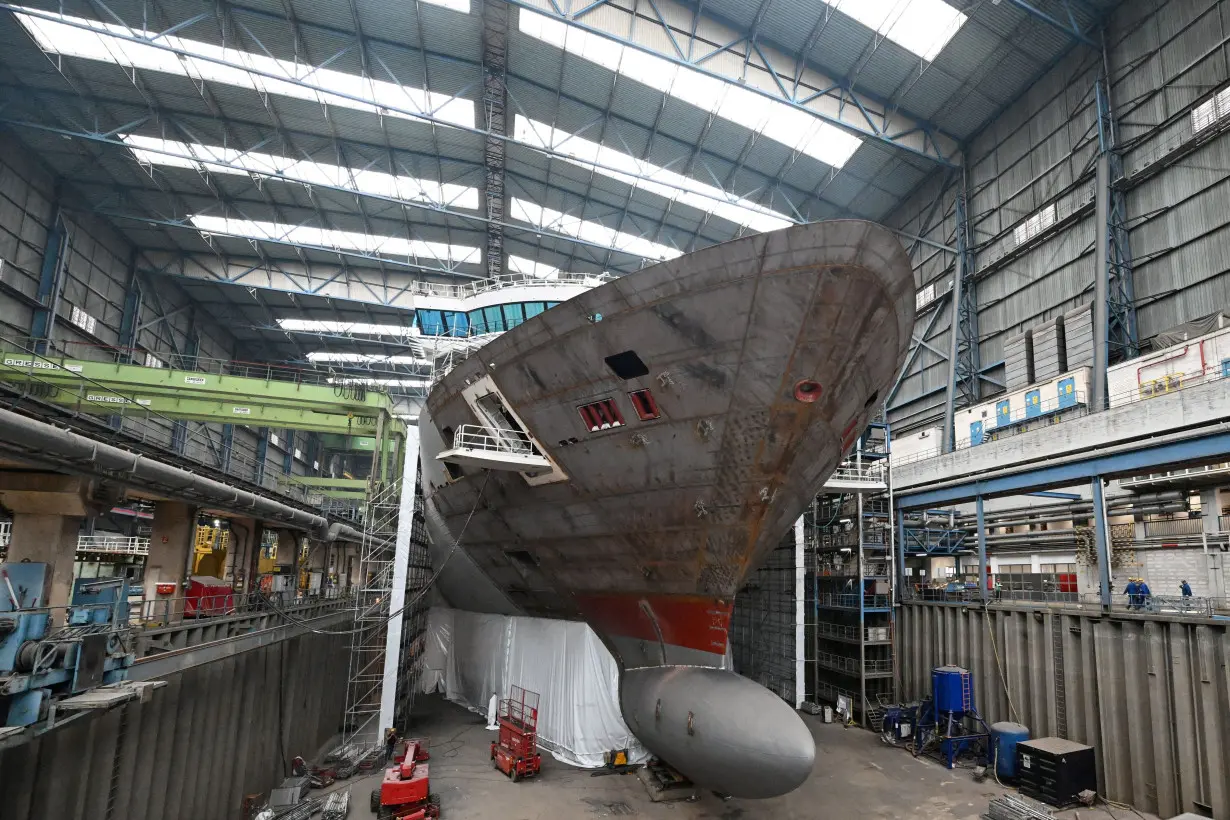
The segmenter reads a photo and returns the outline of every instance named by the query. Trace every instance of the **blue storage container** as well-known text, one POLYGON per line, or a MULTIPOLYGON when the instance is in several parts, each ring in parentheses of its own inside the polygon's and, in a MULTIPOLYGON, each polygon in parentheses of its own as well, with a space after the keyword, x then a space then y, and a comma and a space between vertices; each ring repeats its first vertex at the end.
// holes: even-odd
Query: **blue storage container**
POLYGON ((936 667, 932 673, 934 707, 940 712, 965 712, 974 710, 971 674, 963 668, 955 666, 936 667))
POLYGON ((1018 723, 1012 722, 998 722, 989 726, 993 753, 995 757, 996 772, 1000 778, 1015 778, 1017 774, 1017 744, 1030 739, 1028 728, 1018 723))

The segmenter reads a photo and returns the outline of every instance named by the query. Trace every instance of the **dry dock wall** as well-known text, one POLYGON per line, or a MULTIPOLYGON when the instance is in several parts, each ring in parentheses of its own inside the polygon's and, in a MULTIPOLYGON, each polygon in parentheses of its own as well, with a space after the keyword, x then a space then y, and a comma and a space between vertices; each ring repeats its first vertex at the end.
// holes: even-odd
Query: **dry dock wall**
POLYGON ((348 646, 345 636, 307 634, 177 673, 145 703, 135 703, 65 725, 26 745, 0 752, 0 820, 160 820, 231 820, 238 817, 244 795, 266 793, 284 777, 294 756, 310 758, 338 732, 344 711, 348 646))
POLYGON ((988 723, 1012 719, 1027 725, 1034 737, 1057 735, 1096 747, 1100 792, 1107 797, 1168 818, 1189 811, 1223 820, 1230 819, 1230 647, 1225 624, 1136 616, 1104 618, 1011 606, 989 608, 911 603, 900 608, 898 648, 903 699, 915 699, 930 692, 930 669, 952 662, 973 672, 976 704, 988 723))

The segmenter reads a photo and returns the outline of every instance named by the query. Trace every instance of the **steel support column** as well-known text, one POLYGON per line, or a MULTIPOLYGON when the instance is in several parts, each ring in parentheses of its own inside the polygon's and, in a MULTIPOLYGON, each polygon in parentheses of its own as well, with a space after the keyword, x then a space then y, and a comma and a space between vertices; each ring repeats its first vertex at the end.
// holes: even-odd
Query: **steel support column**
POLYGON ((974 282, 975 264, 968 210, 968 191, 966 175, 963 170, 957 187, 955 207, 957 223, 957 256, 954 270, 949 351, 949 373, 944 422, 943 452, 951 452, 955 444, 954 415, 959 400, 966 407, 973 406, 980 397, 979 341, 976 292, 974 282))
POLYGON ((268 452, 270 431, 268 427, 264 427, 259 429, 259 435, 256 447, 255 462, 253 472, 253 481, 259 485, 263 485, 265 473, 266 460, 268 452))
POLYGON ((1102 476, 1094 476, 1091 481, 1092 497, 1092 505, 1095 523, 1095 549, 1097 556, 1101 602, 1104 610, 1111 609, 1110 559, 1109 536, 1103 490, 1102 476))
POLYGON ((233 451, 234 433, 234 424, 223 424, 221 438, 222 442, 219 468, 224 472, 230 472, 231 460, 233 451))
POLYGON ((504 231, 502 225, 505 213, 505 167, 506 141, 501 138, 507 135, 506 112, 507 100, 506 77, 506 48, 509 19, 509 8, 506 0, 484 0, 482 7, 483 33, 483 110, 487 132, 484 151, 485 177, 484 195, 486 204, 486 260, 487 275, 492 278, 500 276, 504 271, 504 231))
POLYGON ((896 569, 898 574, 897 581, 893 588, 897 601, 901 601, 903 597, 902 591, 906 583, 905 566, 906 551, 905 532, 905 517, 903 511, 899 509, 896 511, 897 538, 899 546, 897 553, 896 569))
POLYGON ((138 337, 143 299, 142 286, 137 270, 137 254, 134 250, 132 257, 122 312, 118 345, 120 350, 116 359, 122 363, 135 363, 135 349, 138 337))
POLYGON ((1109 154, 1104 152, 1096 160, 1095 219, 1095 272, 1093 312, 1093 363, 1090 408, 1091 412, 1099 412, 1105 409, 1107 387, 1106 376, 1109 355, 1108 338, 1108 301, 1110 266, 1109 261, 1109 154))
POLYGON ((68 244, 68 230, 58 203, 55 208, 45 242, 37 294, 39 305, 33 312, 31 327, 34 351, 39 354, 46 353, 52 340, 62 291, 68 244))
MULTIPOLYGON (((1119 182, 1123 176, 1122 158, 1117 148, 1117 131, 1111 99, 1108 57, 1103 43, 1101 71, 1095 87, 1097 105, 1100 158, 1106 160, 1104 171, 1100 160, 1095 198, 1099 204, 1105 195, 1106 201, 1097 213, 1098 254, 1096 275, 1099 281, 1105 278, 1105 292, 1097 300, 1105 305, 1106 314, 1104 323, 1094 322, 1095 335, 1101 327, 1105 333, 1106 363, 1133 358, 1139 353, 1134 291, 1132 259, 1127 221, 1126 198, 1119 182)), ((1105 377, 1099 377, 1095 358, 1095 385, 1101 385, 1105 377)), ((1093 410, 1104 410, 1104 404, 1095 402, 1093 410)))
POLYGON ((978 545, 979 575, 979 594, 982 601, 986 603, 989 597, 988 583, 988 568, 987 547, 983 497, 979 495, 976 499, 976 517, 978 545))

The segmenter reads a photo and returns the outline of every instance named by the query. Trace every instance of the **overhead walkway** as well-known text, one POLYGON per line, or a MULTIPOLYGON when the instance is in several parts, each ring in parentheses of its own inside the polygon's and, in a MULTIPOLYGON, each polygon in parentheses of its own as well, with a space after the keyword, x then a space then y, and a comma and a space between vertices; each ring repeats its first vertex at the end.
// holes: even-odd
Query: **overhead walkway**
POLYGON ((1080 417, 1019 435, 912 462, 893 462, 897 508, 936 507, 990 497, 1017 494, 1082 483, 1096 476, 1116 478, 1150 474, 1220 460, 1230 451, 1230 382, 1218 380, 1080 417))
MULTIPOLYGON (((1219 380, 1169 392, 1003 439, 919 460, 893 463, 899 542, 907 544, 906 511, 941 507, 974 501, 981 599, 989 598, 987 579, 988 568, 984 500, 1088 483, 1091 491, 1101 604, 1106 612, 1111 608, 1109 531, 1103 498, 1105 481, 1145 475, 1154 476, 1203 464, 1223 462, 1230 449, 1230 382, 1219 380)), ((904 576, 903 550, 899 551, 898 571, 904 576)))

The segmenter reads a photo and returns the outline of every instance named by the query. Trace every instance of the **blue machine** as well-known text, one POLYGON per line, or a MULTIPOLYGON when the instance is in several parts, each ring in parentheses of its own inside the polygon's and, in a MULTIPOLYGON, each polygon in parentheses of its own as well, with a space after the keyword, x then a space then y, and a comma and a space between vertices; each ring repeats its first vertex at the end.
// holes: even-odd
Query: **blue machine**
POLYGON ((29 726, 44 718, 51 700, 124 680, 134 657, 128 647, 127 582, 124 578, 80 579, 74 584, 72 602, 64 613, 64 625, 54 624, 57 613, 47 607, 52 567, 41 562, 0 563, 0 714, 6 726, 29 726))
POLYGON ((912 750, 916 756, 925 753, 938 754, 948 768, 955 768, 957 757, 972 754, 984 760, 988 759, 990 732, 975 707, 971 672, 960 667, 945 666, 932 669, 932 696, 920 703, 917 712, 918 725, 913 738, 912 750))
POLYGON ((954 712, 959 713, 972 712, 974 708, 971 674, 965 669, 954 666, 945 666, 932 669, 932 691, 935 711, 940 712, 954 712))
POLYGON ((1014 779, 1017 774, 1017 744, 1029 740, 1030 736, 1028 728, 1018 723, 1012 722, 996 722, 989 727, 992 749, 992 757, 995 763, 997 776, 1004 779, 1014 779))

